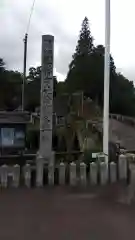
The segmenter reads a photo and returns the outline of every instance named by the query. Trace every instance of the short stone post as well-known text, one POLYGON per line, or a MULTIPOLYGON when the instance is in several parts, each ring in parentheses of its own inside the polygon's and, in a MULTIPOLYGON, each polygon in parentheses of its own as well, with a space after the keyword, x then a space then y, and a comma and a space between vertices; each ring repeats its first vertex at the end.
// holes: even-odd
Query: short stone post
POLYGON ((98 163, 100 164, 102 162, 106 162, 106 155, 104 153, 100 153, 97 155, 98 163))
POLYGON ((90 182, 92 185, 96 185, 97 183, 97 176, 98 172, 97 163, 93 162, 91 162, 90 165, 90 182))
POLYGON ((135 163, 131 163, 129 167, 130 169, 130 183, 128 187, 127 200, 127 201, 130 205, 131 201, 133 201, 135 198, 135 163))
POLYGON ((48 184, 51 186, 55 185, 54 184, 54 178, 55 164, 55 152, 51 152, 51 154, 48 165, 48 184))
POLYGON ((31 186, 31 168, 30 164, 26 164, 23 169, 24 177, 25 186, 28 188, 32 187, 31 186))
POLYGON ((76 176, 76 165, 73 161, 70 165, 70 184, 71 186, 75 186, 77 181, 76 176))
POLYGON ((59 183, 60 185, 64 185, 65 183, 65 168, 66 170, 65 165, 62 161, 59 166, 59 183))
POLYGON ((43 176, 44 164, 44 160, 42 156, 38 155, 37 154, 36 165, 36 186, 38 187, 42 187, 43 185, 43 176))
POLYGON ((54 164, 49 164, 48 167, 48 184, 51 186, 55 185, 54 184, 54 164))
POLYGON ((106 162, 100 162, 100 181, 101 185, 105 185, 107 183, 108 179, 108 164, 107 166, 106 162))
POLYGON ((86 186, 87 182, 86 173, 86 165, 83 161, 81 164, 80 162, 80 176, 81 184, 82 186, 86 186))
POLYGON ((0 169, 1 184, 1 185, 3 188, 7 188, 8 180, 8 166, 6 165, 2 165, 0 169))
POLYGON ((49 163, 51 165, 55 165, 55 153, 56 152, 52 151, 50 156, 49 163))
POLYGON ((19 187, 20 179, 20 166, 17 164, 13 166, 13 185, 15 188, 19 187))
POLYGON ((111 162, 110 165, 110 181, 111 183, 115 183, 117 180, 117 172, 116 163, 115 162, 111 162))
POLYGON ((118 163, 119 175, 119 179, 122 180, 126 180, 127 178, 127 162, 126 155, 121 154, 119 157, 118 163))

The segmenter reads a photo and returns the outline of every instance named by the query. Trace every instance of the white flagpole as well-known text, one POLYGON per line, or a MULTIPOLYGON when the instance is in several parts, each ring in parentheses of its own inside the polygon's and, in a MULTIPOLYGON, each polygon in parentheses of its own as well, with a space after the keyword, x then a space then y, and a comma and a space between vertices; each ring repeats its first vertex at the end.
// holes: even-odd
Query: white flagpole
POLYGON ((103 127, 103 151, 106 157, 106 162, 108 165, 108 156, 109 150, 108 152, 109 144, 109 89, 110 83, 109 85, 110 79, 110 0, 105 0, 105 54, 104 71, 104 110, 103 127))

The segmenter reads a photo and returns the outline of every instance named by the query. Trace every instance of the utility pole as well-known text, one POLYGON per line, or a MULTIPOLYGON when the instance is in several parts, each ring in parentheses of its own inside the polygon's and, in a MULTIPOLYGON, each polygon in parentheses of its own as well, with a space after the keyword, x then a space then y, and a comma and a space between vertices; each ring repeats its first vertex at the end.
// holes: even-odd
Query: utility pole
POLYGON ((104 111, 103 128, 103 152, 105 155, 106 162, 108 165, 108 161, 109 149, 108 151, 109 145, 109 98, 110 74, 110 0, 105 0, 105 53, 104 70, 104 111))
POLYGON ((26 68, 27 54, 27 43, 28 35, 26 32, 25 37, 23 41, 24 41, 24 55, 23 70, 23 76, 22 91, 22 111, 24 111, 25 104, 24 103, 24 95, 25 89, 26 75, 26 68))

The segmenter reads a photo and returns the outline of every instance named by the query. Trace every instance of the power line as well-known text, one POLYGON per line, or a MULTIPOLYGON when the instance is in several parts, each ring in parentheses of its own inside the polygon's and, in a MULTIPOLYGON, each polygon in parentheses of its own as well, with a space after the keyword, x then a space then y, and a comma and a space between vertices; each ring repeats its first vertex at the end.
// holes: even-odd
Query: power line
POLYGON ((31 7, 30 14, 27 27, 26 29, 26 33, 28 33, 30 25, 32 15, 34 8, 35 4, 35 0, 33 0, 32 6, 31 7))
POLYGON ((27 27, 26 30, 25 37, 23 41, 24 41, 24 54, 23 69, 23 76, 22 91, 22 105, 21 103, 22 107, 22 111, 24 111, 25 106, 24 99, 25 101, 24 97, 25 87, 26 75, 26 71, 27 55, 27 47, 28 33, 30 25, 31 19, 35 4, 35 0, 33 0, 32 6, 31 7, 30 14, 27 27))

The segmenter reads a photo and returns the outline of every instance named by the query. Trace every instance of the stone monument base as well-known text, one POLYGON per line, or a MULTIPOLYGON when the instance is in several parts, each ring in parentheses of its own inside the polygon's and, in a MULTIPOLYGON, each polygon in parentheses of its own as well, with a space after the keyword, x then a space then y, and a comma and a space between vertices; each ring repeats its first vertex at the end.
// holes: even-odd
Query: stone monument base
POLYGON ((48 166, 48 167, 50 166, 54 166, 55 162, 55 152, 52 151, 50 157, 46 158, 41 156, 40 153, 37 153, 36 162, 36 186, 38 187, 42 187, 43 185, 43 179, 44 165, 48 166))

